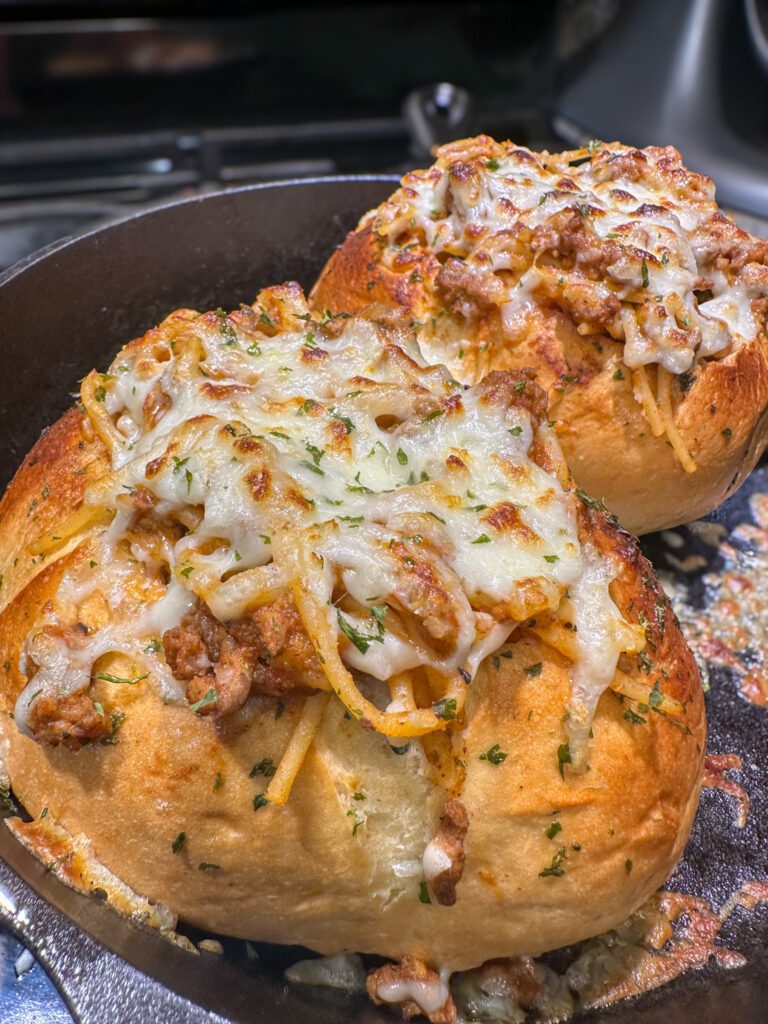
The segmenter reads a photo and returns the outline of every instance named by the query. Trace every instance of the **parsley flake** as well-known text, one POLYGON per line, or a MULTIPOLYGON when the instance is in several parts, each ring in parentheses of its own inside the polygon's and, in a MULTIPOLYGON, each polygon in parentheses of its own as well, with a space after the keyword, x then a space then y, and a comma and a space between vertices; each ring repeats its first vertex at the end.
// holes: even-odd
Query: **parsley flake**
POLYGON ((325 476, 325 471, 316 464, 307 460, 301 460, 300 465, 303 467, 316 474, 316 475, 325 476))
POLYGON ((356 483, 355 485, 347 484, 346 489, 349 493, 374 494, 373 490, 364 485, 360 481, 360 470, 354 477, 356 483))
POLYGON ((112 727, 112 732, 107 736, 103 737, 100 741, 101 745, 117 745, 118 741, 118 733, 126 718, 125 712, 112 712, 110 716, 112 727))
POLYGON ((335 408, 332 408, 328 411, 331 417, 338 420, 343 423, 347 435, 348 435, 355 430, 355 424, 350 418, 337 412, 335 408))
POLYGON ((218 698, 218 694, 215 688, 210 688, 202 698, 189 706, 190 710, 196 713, 203 708, 215 703, 218 698))
POLYGON ((444 698, 433 704, 433 707, 436 717, 445 720, 456 720, 456 715, 457 701, 453 698, 444 698))
POLYGON ((566 850, 564 846, 560 846, 553 857, 549 866, 545 868, 539 873, 539 877, 545 877, 550 876, 561 877, 566 873, 561 865, 566 858, 566 850))
POLYGON ((344 617, 340 611, 337 611, 337 620, 339 627, 344 634, 363 655, 369 650, 371 642, 379 642, 383 643, 384 628, 380 619, 376 618, 378 629, 378 635, 364 634, 358 630, 344 617))
POLYGON ((314 463, 317 467, 325 454, 325 449, 321 449, 308 442, 305 445, 306 450, 311 454, 314 463))
POLYGON ((121 677, 103 672, 98 672, 93 674, 93 678, 115 684, 134 685, 150 676, 148 671, 141 675, 131 678, 121 677))
POLYGON ((225 339, 224 344, 230 346, 236 344, 237 338, 237 333, 235 328, 229 320, 225 318, 220 325, 219 330, 225 339))
POLYGON ((494 765, 500 765, 508 756, 506 752, 500 749, 500 745, 497 743, 489 748, 489 750, 479 755, 479 760, 483 761, 484 760, 494 765))
POLYGON ((569 743, 566 742, 558 746, 557 753, 558 766, 561 776, 564 780, 564 768, 566 764, 572 764, 572 758, 570 750, 569 743))
POLYGON ((578 498, 589 508, 602 511, 606 511, 604 503, 600 500, 589 495, 578 487, 575 491, 578 498))
POLYGON ((262 774, 265 778, 271 778, 277 772, 277 767, 272 759, 267 757, 262 759, 254 765, 249 774, 250 779, 262 774))
POLYGON ((624 713, 623 718, 629 722, 636 725, 639 724, 646 724, 646 719, 636 713, 631 709, 627 709, 624 713))
POLYGON ((663 704, 664 696, 660 688, 659 680, 656 680, 650 693, 648 703, 652 709, 656 710, 663 704))

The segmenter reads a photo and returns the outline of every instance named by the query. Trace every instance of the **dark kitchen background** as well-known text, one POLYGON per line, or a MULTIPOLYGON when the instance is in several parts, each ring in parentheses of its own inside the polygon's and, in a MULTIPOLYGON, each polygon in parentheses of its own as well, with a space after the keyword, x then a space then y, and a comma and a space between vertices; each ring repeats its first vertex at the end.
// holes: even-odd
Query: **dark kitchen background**
POLYGON ((534 147, 557 147, 596 137, 642 144, 675 141, 689 163, 713 173, 723 202, 767 219, 765 78, 768 62, 763 0, 541 0, 537 2, 261 5, 245 0, 155 0, 129 4, 90 0, 79 4, 0 0, 0 270, 44 244, 141 205, 204 191, 268 180, 373 171, 398 173, 427 160, 433 143, 481 131, 534 147))
MULTIPOLYGON (((561 148, 597 137, 642 145, 675 143, 689 165, 714 176, 720 200, 749 229, 768 236, 768 4, 765 0, 539 0, 535 2, 258 4, 244 0, 156 0, 127 4, 96 0, 73 3, 0 0, 0 270, 51 242, 140 207, 193 194, 271 180, 369 172, 398 174, 426 162, 434 144, 481 131, 536 148, 561 148)), ((5 1024, 57 1024, 71 1019, 44 975, 12 937, 0 935, 0 1020, 5 1024)))

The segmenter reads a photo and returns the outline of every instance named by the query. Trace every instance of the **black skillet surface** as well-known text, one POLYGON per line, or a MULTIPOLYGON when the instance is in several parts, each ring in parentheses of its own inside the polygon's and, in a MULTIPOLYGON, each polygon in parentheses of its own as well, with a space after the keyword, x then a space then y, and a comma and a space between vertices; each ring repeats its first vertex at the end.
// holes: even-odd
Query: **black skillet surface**
MULTIPOLYGON (((4 486, 43 428, 64 411, 77 380, 94 366, 106 366, 117 348, 179 306, 231 308, 252 298, 260 287, 292 278, 309 287, 331 250, 364 211, 390 193, 392 178, 355 178, 261 186, 215 194, 157 208, 39 252, 0 277, 0 364, 4 383, 0 417, 0 487, 4 486)), ((194 957, 122 919, 101 904, 66 889, 5 831, 0 828, 0 921, 28 945, 58 985, 78 1024, 194 1024, 217 1021, 245 1024, 367 1024, 394 1019, 362 1001, 284 983, 281 968, 297 956, 260 946, 261 960, 247 960, 241 943, 226 943, 227 954, 194 957)), ((706 790, 686 854, 668 887, 708 898, 717 908, 747 879, 768 879, 768 711, 744 702, 725 670, 714 670, 708 702, 711 753, 739 753, 745 764, 739 778, 752 799, 747 828, 737 830, 732 802, 720 792, 706 790)), ((635 1001, 580 1016, 582 1021, 634 1024, 718 1024, 755 1024, 768 1020, 768 911, 736 911, 724 927, 721 941, 749 956, 746 967, 729 971, 713 967, 692 973, 635 1001)), ((748 518, 746 499, 753 491, 768 490, 767 464, 717 516, 729 529, 748 518)), ((713 551, 682 530, 687 546, 705 556, 709 569, 718 569, 713 551)), ((663 541, 650 537, 646 549, 664 566, 663 541)), ((691 591, 703 594, 694 577, 691 591)))

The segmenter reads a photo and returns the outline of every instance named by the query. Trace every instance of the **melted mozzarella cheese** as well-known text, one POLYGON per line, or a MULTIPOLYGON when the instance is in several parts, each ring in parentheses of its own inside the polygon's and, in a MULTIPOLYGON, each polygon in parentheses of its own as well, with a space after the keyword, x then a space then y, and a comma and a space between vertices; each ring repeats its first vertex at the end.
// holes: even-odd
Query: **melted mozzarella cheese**
POLYGON ((424 877, 427 882, 433 882, 439 875, 450 870, 453 866, 453 862, 451 858, 441 845, 434 839, 427 844, 423 855, 422 864, 424 877))
MULTIPOLYGON (((734 340, 753 341, 759 328, 751 312, 751 298, 768 295, 768 280, 748 291, 740 283, 745 271, 722 274, 701 239, 719 234, 712 182, 686 170, 664 150, 632 150, 616 145, 594 147, 589 155, 534 153, 522 147, 479 139, 444 146, 432 169, 409 173, 403 180, 404 188, 371 217, 376 230, 392 242, 384 257, 390 261, 400 253, 399 236, 418 230, 432 252, 462 257, 469 286, 473 275, 503 272, 493 285, 505 330, 513 336, 537 295, 569 307, 569 286, 589 296, 591 309, 613 302, 601 315, 600 326, 616 338, 625 340, 625 362, 630 368, 656 362, 676 375, 690 369, 696 359, 722 353, 734 340), (541 251, 556 251, 568 214, 580 217, 591 243, 577 242, 574 259, 555 269, 540 260, 541 251), (637 319, 638 330, 626 337, 621 316, 613 312, 617 298, 637 319), (618 250, 621 255, 596 275, 590 269, 594 256, 618 250), (699 305, 697 292, 710 289, 714 298, 699 305), (623 159, 630 166, 625 171, 615 161, 623 159), (527 264, 520 271, 521 249, 527 264)), ((445 360, 446 348, 430 323, 421 327, 420 340, 427 355, 445 360)), ((570 309, 573 316, 591 331, 588 314, 570 309)), ((448 365, 461 378, 461 354, 448 365)), ((459 298, 453 309, 469 316, 459 298)))
POLYGON ((410 1001, 414 1001, 425 1015, 435 1014, 443 1007, 450 997, 450 993, 447 983, 441 979, 425 981, 405 978, 381 983, 376 988, 376 997, 383 1002, 394 1004, 410 1001))
POLYGON ((583 553, 583 570, 579 580, 570 588, 570 598, 574 613, 575 634, 579 656, 574 665, 572 676, 572 692, 567 727, 574 769, 585 769, 590 729, 599 698, 610 684, 616 672, 619 657, 623 648, 617 628, 621 620, 620 614, 609 595, 608 587, 618 573, 608 558, 602 557, 592 545, 587 544, 583 553))

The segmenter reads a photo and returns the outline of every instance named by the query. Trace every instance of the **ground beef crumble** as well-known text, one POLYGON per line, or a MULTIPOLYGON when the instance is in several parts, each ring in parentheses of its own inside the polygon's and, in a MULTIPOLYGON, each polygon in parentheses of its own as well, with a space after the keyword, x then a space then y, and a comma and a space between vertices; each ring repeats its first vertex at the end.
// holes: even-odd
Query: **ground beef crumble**
POLYGON ((459 799, 453 798, 446 802, 440 821, 440 827, 432 843, 440 847, 450 860, 451 866, 430 880, 430 887, 438 902, 445 906, 453 906, 457 899, 456 887, 463 873, 465 861, 464 842, 468 828, 468 815, 464 805, 459 799))
POLYGON ((223 624, 202 604, 182 621, 181 625, 166 632, 162 639, 167 662, 175 677, 187 682, 187 697, 191 704, 200 701, 212 688, 218 695, 216 701, 199 708, 200 714, 229 715, 242 706, 252 691, 278 698, 293 690, 311 687, 315 678, 319 683, 322 673, 314 649, 303 629, 299 615, 290 597, 281 597, 270 605, 257 609, 248 616, 223 624))
POLYGON ((28 728, 38 742, 53 746, 62 745, 75 752, 85 743, 104 738, 112 733, 112 722, 106 715, 98 711, 94 702, 87 693, 79 692, 67 695, 49 694, 43 693, 31 703, 28 719, 28 728))
POLYGON ((391 986, 402 986, 404 990, 408 982, 415 983, 430 988, 441 985, 439 976, 422 962, 414 957, 406 955, 399 964, 387 964, 375 970, 368 975, 366 982, 367 991, 373 1002, 379 1005, 397 1003, 402 1017, 407 1020, 422 1015, 426 1016, 431 1024, 455 1024, 457 1016, 455 1004, 450 994, 437 1010, 428 1012, 414 1000, 407 997, 401 1000, 391 998, 392 992, 387 990, 391 986))

